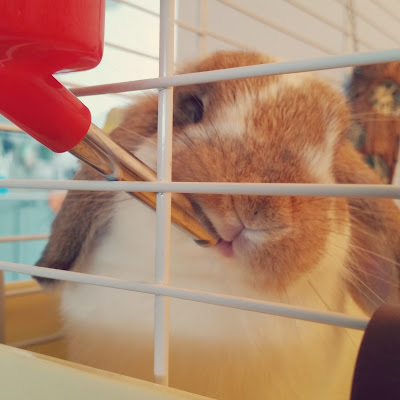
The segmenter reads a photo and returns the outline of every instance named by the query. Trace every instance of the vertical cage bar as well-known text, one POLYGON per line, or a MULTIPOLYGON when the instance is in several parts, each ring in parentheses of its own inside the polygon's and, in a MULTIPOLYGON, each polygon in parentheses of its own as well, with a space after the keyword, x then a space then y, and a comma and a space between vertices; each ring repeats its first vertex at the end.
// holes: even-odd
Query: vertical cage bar
POLYGON ((4 273, 1 269, 0 274, 0 343, 5 343, 5 322, 6 324, 5 317, 5 288, 4 273))
MULTIPOLYGON (((158 105, 158 134, 157 177, 158 181, 171 182, 172 151, 173 93, 173 88, 160 89, 158 105)), ((156 283, 169 284, 170 254, 171 214, 171 193, 157 193, 156 224, 156 258, 155 275, 156 283)), ((168 385, 169 341, 169 297, 156 295, 155 300, 154 325, 154 375, 156 383, 168 385)), ((159 61, 159 75, 163 77, 172 75, 174 66, 174 30, 175 4, 174 0, 160 0, 160 38, 159 61)))
POLYGON ((207 37, 206 33, 207 25, 208 0, 201 0, 201 6, 200 4, 201 9, 200 16, 200 27, 201 31, 200 38, 200 53, 203 58, 206 55, 207 51, 207 37))

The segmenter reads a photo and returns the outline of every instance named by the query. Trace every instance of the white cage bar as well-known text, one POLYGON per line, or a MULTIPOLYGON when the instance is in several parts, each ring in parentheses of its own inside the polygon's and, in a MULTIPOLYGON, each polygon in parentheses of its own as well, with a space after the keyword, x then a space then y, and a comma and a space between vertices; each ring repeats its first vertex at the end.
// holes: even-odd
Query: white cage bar
POLYGON ((180 299, 205 303, 274 315, 333 325, 360 330, 364 330, 368 322, 367 318, 352 317, 341 313, 317 311, 303 307, 299 307, 241 297, 219 294, 197 290, 191 290, 183 288, 153 283, 127 281, 121 279, 92 275, 81 273, 7 262, 0 261, 0 269, 10 271, 49 278, 113 288, 151 294, 155 295, 172 297, 180 299))
POLYGON ((85 87, 71 90, 76 96, 84 96, 100 94, 118 93, 128 91, 135 91, 175 86, 180 86, 235 79, 282 74, 340 68, 358 65, 364 65, 388 62, 400 60, 400 49, 392 49, 388 50, 384 50, 318 58, 297 61, 266 64, 195 73, 158 78, 140 80, 85 87))
POLYGON ((7 180, 5 179, 0 181, 0 186, 5 188, 24 189, 40 189, 49 190, 53 189, 66 190, 116 191, 137 192, 157 192, 190 193, 231 194, 250 194, 265 195, 312 196, 353 197, 364 197, 400 198, 400 185, 392 185, 346 184, 321 184, 267 183, 238 183, 196 182, 130 182, 80 181, 67 180, 63 181, 47 180, 7 180))
MULTIPOLYGON (((157 180, 161 182, 170 182, 172 165, 172 131, 173 109, 173 88, 164 88, 159 91, 158 106, 157 180)), ((171 192, 157 192, 156 224, 156 242, 155 279, 156 283, 168 285, 170 280, 170 248, 171 226, 171 192)), ((154 372, 155 382, 168 386, 169 342, 169 298, 161 295, 155 295, 154 331, 154 372)), ((159 63, 159 77, 167 77, 173 75, 174 63, 174 17, 175 13, 174 0, 160 0, 160 40, 159 63)))

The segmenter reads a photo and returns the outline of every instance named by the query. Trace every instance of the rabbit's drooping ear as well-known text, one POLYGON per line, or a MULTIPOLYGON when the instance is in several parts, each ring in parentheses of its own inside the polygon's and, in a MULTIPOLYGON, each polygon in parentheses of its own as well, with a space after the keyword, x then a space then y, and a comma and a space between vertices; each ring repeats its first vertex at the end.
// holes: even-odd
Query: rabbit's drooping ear
MULTIPOLYGON (((47 244, 40 258, 35 265, 50 268, 65 270, 70 270, 85 251, 91 250, 92 241, 104 234, 108 228, 109 218, 109 210, 116 192, 74 191, 69 191, 62 205, 60 210, 52 224, 51 235, 47 244)), ((74 178, 76 180, 102 180, 103 178, 95 170, 88 166, 84 165, 74 178)), ((45 286, 50 287, 54 280, 46 278, 35 277, 39 282, 45 286)))
MULTIPOLYGON (((354 299, 364 311, 371 313, 383 302, 399 302, 400 242, 400 214, 398 208, 391 199, 385 199, 366 197, 362 198, 348 198, 351 221, 351 255, 348 265, 348 285, 354 299)), ((340 148, 335 161, 335 175, 338 183, 361 184, 382 184, 379 178, 374 172, 362 159, 359 153, 355 151, 349 142, 345 142, 340 148)))

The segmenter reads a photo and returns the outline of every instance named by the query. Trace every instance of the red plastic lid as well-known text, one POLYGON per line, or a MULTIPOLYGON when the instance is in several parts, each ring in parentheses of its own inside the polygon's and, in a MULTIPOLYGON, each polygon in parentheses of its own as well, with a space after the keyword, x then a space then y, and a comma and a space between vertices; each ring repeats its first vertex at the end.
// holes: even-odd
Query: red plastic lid
POLYGON ((81 141, 87 132, 91 121, 90 111, 51 75, 57 72, 82 70, 93 68, 101 61, 103 50, 105 0, 71 0, 65 1, 43 0, 14 0, 0 2, 0 112, 40 142, 54 151, 61 152, 69 150, 81 141))

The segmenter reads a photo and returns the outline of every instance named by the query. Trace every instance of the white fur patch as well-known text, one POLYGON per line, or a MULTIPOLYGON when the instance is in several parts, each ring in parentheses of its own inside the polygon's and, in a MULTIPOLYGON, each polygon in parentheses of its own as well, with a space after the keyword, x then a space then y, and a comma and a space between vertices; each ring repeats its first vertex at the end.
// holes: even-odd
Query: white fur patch
POLYGON ((270 236, 267 231, 261 230, 259 230, 245 229, 243 233, 245 238, 254 244, 258 245, 262 245, 262 244, 267 242, 270 236))
POLYGON ((323 183, 335 183, 334 178, 332 174, 332 163, 333 153, 331 150, 323 149, 319 149, 310 145, 304 147, 301 153, 303 156, 308 166, 310 173, 316 178, 318 182, 323 183))
POLYGON ((326 131, 324 134, 324 142, 322 148, 313 147, 311 145, 304 147, 302 153, 312 175, 321 183, 335 183, 335 181, 332 170, 334 151, 337 140, 340 133, 336 123, 331 121, 327 124, 326 131))

